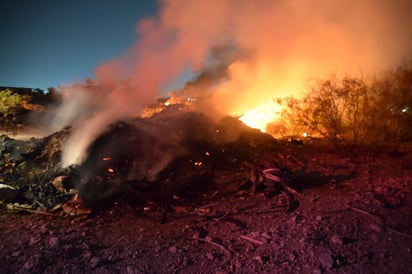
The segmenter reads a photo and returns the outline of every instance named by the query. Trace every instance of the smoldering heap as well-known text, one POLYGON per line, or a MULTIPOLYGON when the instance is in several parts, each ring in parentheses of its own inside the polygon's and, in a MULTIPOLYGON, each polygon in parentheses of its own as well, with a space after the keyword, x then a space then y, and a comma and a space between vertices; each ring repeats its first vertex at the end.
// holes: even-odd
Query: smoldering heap
POLYGON ((176 196, 189 199, 214 188, 214 172, 218 170, 236 170, 246 161, 252 162, 261 149, 267 149, 275 144, 275 140, 270 136, 248 127, 235 118, 227 117, 217 122, 203 114, 191 112, 182 112, 172 116, 162 113, 146 119, 136 118, 113 123, 106 132, 96 139, 89 148, 85 161, 78 165, 62 167, 60 162, 63 144, 70 136, 71 128, 67 128, 42 139, 31 139, 26 141, 16 140, 1 135, 0 181, 3 185, 0 192, 0 199, 10 204, 15 203, 25 205, 27 209, 51 212, 58 209, 60 205, 73 199, 74 194, 78 195, 85 205, 95 210, 110 208, 114 205, 136 205, 151 201, 165 204, 176 196))

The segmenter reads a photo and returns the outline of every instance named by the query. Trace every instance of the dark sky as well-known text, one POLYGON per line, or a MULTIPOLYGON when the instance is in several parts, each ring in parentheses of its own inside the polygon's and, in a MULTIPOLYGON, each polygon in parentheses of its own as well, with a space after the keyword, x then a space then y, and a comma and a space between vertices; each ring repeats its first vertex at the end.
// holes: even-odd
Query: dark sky
POLYGON ((1 22, 0 27, 0 86, 28 87, 46 89, 48 87, 80 81, 87 77, 93 78, 93 73, 96 66, 120 55, 138 39, 136 29, 137 23, 145 16, 153 15, 159 6, 156 0, 0 0, 0 7, 1 22))

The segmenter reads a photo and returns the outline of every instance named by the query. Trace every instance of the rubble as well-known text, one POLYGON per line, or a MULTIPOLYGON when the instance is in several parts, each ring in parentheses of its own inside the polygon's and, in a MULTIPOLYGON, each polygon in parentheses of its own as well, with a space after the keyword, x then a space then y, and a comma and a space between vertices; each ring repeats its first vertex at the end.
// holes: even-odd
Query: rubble
MULTIPOLYGON (((30 205, 27 209, 54 212, 60 208, 67 214, 88 213, 89 209, 81 211, 79 205, 84 202, 85 206, 97 209, 109 208, 117 204, 140 204, 151 200, 164 203, 171 199, 182 195, 186 198, 208 190, 214 185, 213 173, 219 170, 233 170, 245 162, 254 162, 257 151, 274 144, 275 140, 269 136, 247 127, 234 118, 227 118, 218 123, 201 114, 195 113, 183 113, 176 117, 139 119, 114 124, 90 146, 86 160, 80 166, 61 167, 60 159, 63 144, 70 134, 69 128, 42 139, 33 138, 27 141, 15 140, 3 135, 0 140, 2 155, 0 159, 0 167, 4 172, 0 178, 0 182, 7 181, 8 188, 0 192, 3 201, 10 203, 19 203, 30 205)), ((277 179, 284 189, 283 179, 277 179)))

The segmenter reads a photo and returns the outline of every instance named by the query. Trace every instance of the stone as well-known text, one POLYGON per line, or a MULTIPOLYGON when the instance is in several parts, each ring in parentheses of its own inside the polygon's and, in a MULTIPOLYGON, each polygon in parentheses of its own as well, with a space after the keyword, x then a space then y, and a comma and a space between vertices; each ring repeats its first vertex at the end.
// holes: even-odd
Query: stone
POLYGON ((343 243, 342 239, 337 235, 335 233, 331 238, 331 242, 335 244, 342 245, 343 243))
POLYGON ((90 260, 90 266, 93 268, 97 267, 100 263, 101 259, 100 261, 100 258, 96 257, 92 257, 90 260))
POLYGON ((269 241, 272 240, 272 236, 265 232, 260 234, 262 235, 261 236, 265 239, 269 241))
POLYGON ((376 234, 372 233, 373 234, 369 234, 371 235, 369 236, 372 241, 377 242, 379 241, 379 238, 376 234))
POLYGON ((128 267, 127 265, 126 272, 128 274, 136 274, 140 272, 133 266, 129 265, 128 267))
POLYGON ((212 253, 209 252, 205 254, 206 258, 210 260, 214 260, 215 257, 214 256, 212 253))
POLYGON ((380 232, 382 231, 382 227, 378 225, 374 224, 371 224, 370 227, 370 229, 376 232, 380 232))
POLYGON ((34 264, 34 262, 30 260, 31 261, 26 261, 23 266, 25 270, 29 270, 33 268, 34 264))
POLYGON ((174 253, 178 252, 177 251, 177 247, 176 246, 172 246, 169 248, 169 252, 174 253))
POLYGON ((329 253, 325 252, 324 252, 319 255, 319 261, 324 268, 328 269, 332 268, 334 261, 332 257, 329 253))
POLYGON ((54 248, 58 246, 59 244, 59 239, 56 237, 52 237, 50 238, 48 243, 50 248, 54 248))
POLYGON ((36 244, 41 240, 40 237, 31 237, 29 241, 29 246, 32 246, 36 244))

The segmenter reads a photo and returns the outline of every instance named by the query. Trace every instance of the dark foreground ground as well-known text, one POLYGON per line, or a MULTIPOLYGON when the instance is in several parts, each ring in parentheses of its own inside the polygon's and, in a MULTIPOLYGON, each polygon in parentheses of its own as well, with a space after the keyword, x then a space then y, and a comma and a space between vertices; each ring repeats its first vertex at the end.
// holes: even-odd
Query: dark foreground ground
POLYGON ((49 215, 12 210, 3 203, 0 210, 0 273, 7 273, 412 273, 412 151, 408 149, 395 149, 352 151, 326 151, 312 146, 288 144, 275 151, 269 151, 261 159, 275 158, 290 168, 292 179, 289 185, 298 192, 291 195, 277 194, 270 198, 244 183, 250 172, 243 168, 236 170, 220 170, 214 174, 215 187, 194 200, 188 200, 178 196, 168 206, 147 202, 140 206, 128 206, 116 207, 81 216, 49 215), (290 196, 295 200, 290 205, 290 196))

